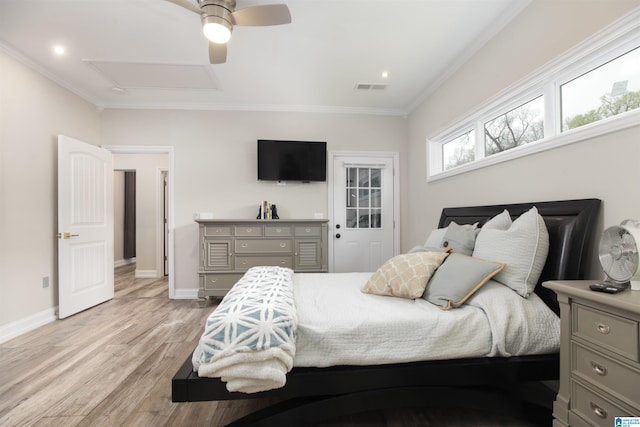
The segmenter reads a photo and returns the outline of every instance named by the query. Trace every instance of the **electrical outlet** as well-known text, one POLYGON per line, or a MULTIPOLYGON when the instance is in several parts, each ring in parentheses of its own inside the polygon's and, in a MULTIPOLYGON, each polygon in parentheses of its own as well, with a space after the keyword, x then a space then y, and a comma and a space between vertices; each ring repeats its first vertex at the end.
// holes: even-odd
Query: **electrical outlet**
POLYGON ((49 276, 46 276, 42 278, 42 287, 44 288, 48 288, 49 286, 49 276))

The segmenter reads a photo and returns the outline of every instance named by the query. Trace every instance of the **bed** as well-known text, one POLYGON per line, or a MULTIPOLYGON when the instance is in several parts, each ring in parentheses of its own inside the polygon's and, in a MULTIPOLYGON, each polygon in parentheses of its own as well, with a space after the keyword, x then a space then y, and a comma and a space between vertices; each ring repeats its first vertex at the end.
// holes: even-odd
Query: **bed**
MULTIPOLYGON (((424 405, 453 405, 483 409, 516 410, 519 403, 508 391, 523 382, 554 380, 558 378, 559 358, 557 351, 544 354, 526 354, 503 357, 500 351, 493 357, 448 356, 441 354, 433 360, 387 360, 382 364, 342 364, 317 367, 317 361, 307 363, 315 366, 296 366, 286 374, 286 383, 283 387, 256 393, 230 392, 220 378, 201 377, 194 371, 191 357, 185 361, 172 380, 172 398, 173 402, 213 401, 272 397, 278 403, 236 421, 231 425, 304 425, 318 422, 320 414, 340 415, 385 407, 424 405)), ((599 211, 600 199, 582 199, 561 201, 449 208, 443 209, 438 226, 440 230, 452 224, 478 224, 480 228, 488 221, 507 210, 511 218, 517 218, 535 208, 544 221, 548 235, 548 254, 534 290, 535 297, 557 314, 558 308, 555 294, 540 284, 551 279, 564 280, 583 279, 593 240, 593 233, 599 211)), ((306 282, 320 280, 313 276, 304 276, 306 282)), ((332 273, 321 275, 331 281, 332 273)))

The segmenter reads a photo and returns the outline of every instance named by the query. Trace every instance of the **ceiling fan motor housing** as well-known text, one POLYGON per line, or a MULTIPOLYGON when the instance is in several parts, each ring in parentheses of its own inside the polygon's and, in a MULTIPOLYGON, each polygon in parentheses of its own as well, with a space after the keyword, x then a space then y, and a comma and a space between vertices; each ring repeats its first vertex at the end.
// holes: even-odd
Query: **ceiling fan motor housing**
POLYGON ((235 22, 232 13, 235 8, 235 0, 204 0, 199 2, 202 11, 201 16, 203 25, 210 22, 216 22, 225 25, 231 30, 235 22))

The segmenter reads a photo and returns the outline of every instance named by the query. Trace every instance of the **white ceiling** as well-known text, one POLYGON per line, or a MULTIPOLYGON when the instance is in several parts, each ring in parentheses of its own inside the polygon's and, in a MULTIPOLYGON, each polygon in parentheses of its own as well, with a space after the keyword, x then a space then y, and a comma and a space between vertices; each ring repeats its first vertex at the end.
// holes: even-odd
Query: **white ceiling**
MULTIPOLYGON (((0 0, 0 49, 31 66, 101 108, 186 108, 205 109, 364 112, 406 115, 441 81, 456 69, 528 4, 531 0, 285 0, 292 15, 292 24, 269 27, 236 27, 228 46, 227 63, 209 65, 207 42, 201 31, 200 17, 192 12, 163 0, 0 0), (358 84, 386 85, 384 89, 356 90, 358 84), (59 57, 52 52, 57 44, 65 46, 66 53, 59 57), (385 80, 380 76, 384 70, 390 74, 385 80)), ((238 0, 237 9, 259 4, 277 3, 283 0, 238 0)))

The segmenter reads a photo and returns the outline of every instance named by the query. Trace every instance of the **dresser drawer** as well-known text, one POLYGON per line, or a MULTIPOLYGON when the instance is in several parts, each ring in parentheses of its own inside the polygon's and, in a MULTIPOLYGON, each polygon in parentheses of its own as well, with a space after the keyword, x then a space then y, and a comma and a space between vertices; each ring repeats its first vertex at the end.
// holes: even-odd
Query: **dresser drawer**
POLYGON ((297 237, 312 236, 316 237, 321 236, 322 232, 322 227, 318 225, 295 225, 294 235, 297 237))
POLYGON ((202 274, 200 276, 201 284, 201 289, 207 291, 228 291, 242 276, 242 274, 202 274))
POLYGON ((252 267, 259 266, 275 266, 287 268, 293 268, 293 258, 290 256, 237 256, 235 260, 235 269, 241 271, 245 271, 252 267))
POLYGON ((292 236, 292 230, 290 226, 270 225, 265 225, 264 232, 266 237, 288 237, 292 236))
POLYGON ((615 417, 635 416, 628 411, 604 398, 599 396, 594 392, 576 382, 572 382, 572 392, 570 422, 570 426, 589 425, 608 427, 615 426, 614 421, 615 417), (573 417, 579 416, 578 421, 573 417), (590 424, 584 423, 586 419, 590 424))
POLYGON ((263 235, 262 225, 252 225, 250 226, 235 226, 234 229, 235 236, 246 237, 259 237, 263 235))
POLYGON ((638 343, 639 339, 638 328, 638 322, 578 304, 574 304, 574 315, 572 332, 575 337, 579 337, 635 361, 639 361, 638 343))
POLYGON ((573 351, 572 372, 576 375, 621 399, 629 399, 628 403, 634 406, 640 407, 640 371, 636 370, 631 367, 616 361, 608 357, 602 356, 582 346, 573 343, 573 351))
POLYGON ((266 240, 262 239, 261 240, 243 239, 236 239, 235 244, 235 253, 262 253, 266 254, 271 253, 288 253, 292 252, 292 241, 289 239, 270 239, 266 240))
POLYGON ((204 228, 204 236, 206 237, 225 236, 223 237, 232 236, 232 227, 229 225, 205 225, 204 228))

